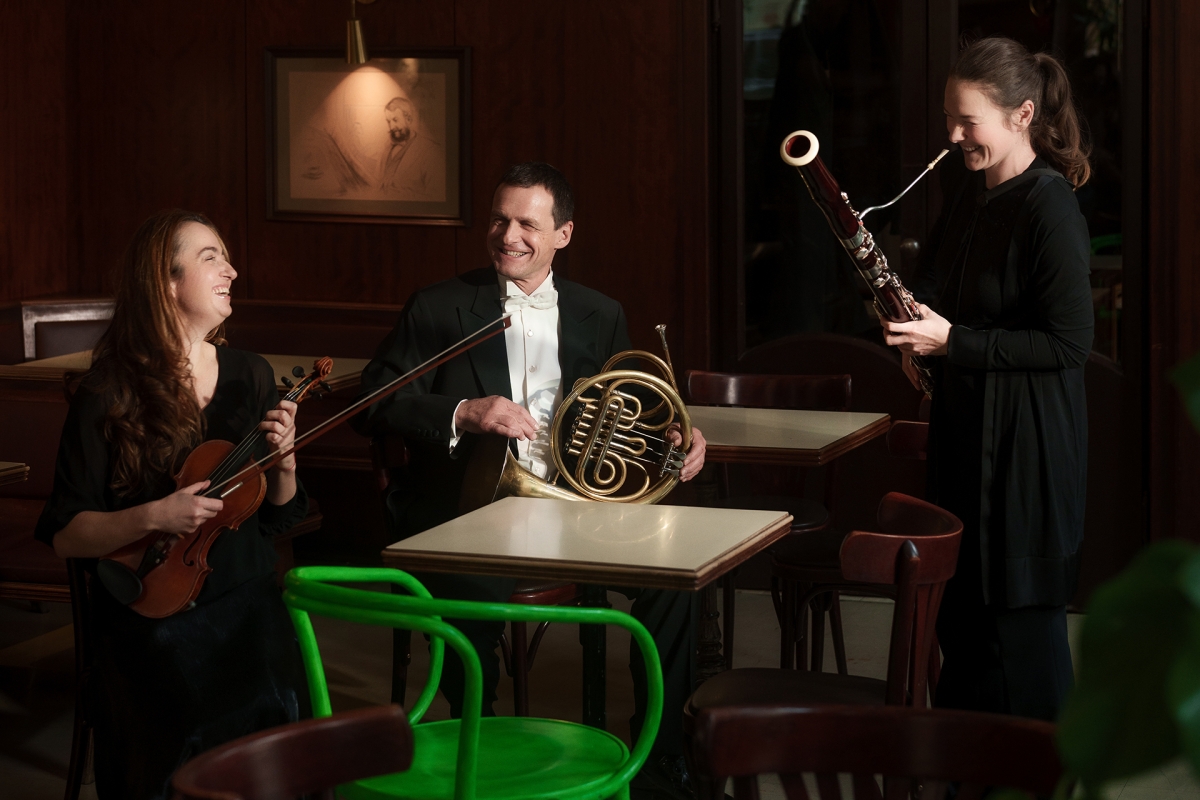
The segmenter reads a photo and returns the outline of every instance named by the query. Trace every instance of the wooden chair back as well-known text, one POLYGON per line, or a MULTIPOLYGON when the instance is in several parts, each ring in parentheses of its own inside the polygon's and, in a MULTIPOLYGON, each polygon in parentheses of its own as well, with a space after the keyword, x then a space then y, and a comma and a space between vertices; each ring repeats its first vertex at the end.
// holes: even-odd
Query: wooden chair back
POLYGON ((886 438, 889 453, 896 458, 926 461, 928 448, 929 430, 929 423, 920 421, 898 420, 891 424, 886 438))
POLYGON ((845 706, 720 706, 699 711, 690 747, 698 798, 723 798, 727 779, 732 778, 736 800, 758 800, 758 775, 778 774, 787 799, 840 800, 844 797, 860 800, 905 800, 919 796, 924 800, 943 800, 951 783, 957 784, 956 800, 979 800, 996 787, 1012 788, 1036 796, 1050 797, 1063 772, 1054 743, 1055 727, 1052 723, 1009 716, 951 710, 845 706))
POLYGON ((855 583, 891 585, 896 586, 896 598, 890 639, 886 696, 887 704, 924 706, 928 688, 929 661, 933 648, 936 618, 946 583, 955 571, 963 524, 953 514, 924 501, 898 493, 890 493, 881 500, 877 514, 879 532, 853 531, 846 538, 840 550, 841 568, 844 580, 855 583))
MULTIPOLYGON (((704 405, 832 411, 849 411, 851 402, 851 376, 844 374, 745 374, 689 370, 685 377, 685 388, 689 402, 704 405)), ((719 472, 722 494, 784 495, 803 494, 804 470, 775 467, 747 467, 740 471, 742 482, 735 488, 733 482, 735 475, 728 464, 719 464, 719 472)), ((824 505, 831 515, 836 488, 836 461, 826 468, 824 505)))
POLYGON ((690 402, 707 405, 839 411, 849 411, 851 402, 851 376, 846 374, 824 375, 774 375, 730 373, 689 370, 686 374, 686 389, 690 402))
POLYGON ((408 770, 413 758, 413 734, 403 709, 396 705, 355 710, 268 729, 239 739, 197 756, 178 770, 173 778, 174 800, 281 800, 316 793, 356 780, 408 770))

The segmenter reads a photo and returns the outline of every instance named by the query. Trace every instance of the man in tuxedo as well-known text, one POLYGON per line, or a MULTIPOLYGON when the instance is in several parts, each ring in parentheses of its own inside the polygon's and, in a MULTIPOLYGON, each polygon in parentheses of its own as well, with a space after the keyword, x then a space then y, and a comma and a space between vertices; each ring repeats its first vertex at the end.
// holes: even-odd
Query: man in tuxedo
MULTIPOLYGON (((549 426, 556 408, 577 379, 597 375, 611 355, 631 348, 622 305, 597 292, 553 275, 553 256, 570 242, 573 226, 573 193, 562 173, 545 163, 526 163, 509 168, 495 190, 487 240, 492 265, 417 291, 361 376, 364 393, 387 382, 509 312, 513 326, 407 385, 356 418, 355 427, 366 435, 402 434, 410 453, 406 474, 396 476, 386 504, 389 523, 399 539, 421 532, 457 516, 462 479, 478 434, 499 434, 515 440, 520 464, 541 477, 553 480, 554 466, 549 454, 549 426)), ((645 589, 621 590, 634 600, 632 611, 656 640, 664 672, 664 713, 653 753, 634 788, 643 797, 687 796, 683 788, 681 711, 694 683, 694 594, 645 589)), ((514 579, 482 576, 421 575, 433 596, 504 602, 513 591, 514 579)), ((503 623, 453 620, 475 645, 483 665, 484 714, 491 713, 500 672, 495 651, 503 623)), ((461 662, 448 651, 441 686, 456 717, 461 713, 463 674, 461 662)), ((646 693, 641 654, 631 645, 630 665, 635 685, 635 711, 630 730, 635 740, 641 727, 646 693)), ((691 480, 704 464, 705 441, 699 430, 693 430, 693 444, 685 459, 680 479, 691 480)))

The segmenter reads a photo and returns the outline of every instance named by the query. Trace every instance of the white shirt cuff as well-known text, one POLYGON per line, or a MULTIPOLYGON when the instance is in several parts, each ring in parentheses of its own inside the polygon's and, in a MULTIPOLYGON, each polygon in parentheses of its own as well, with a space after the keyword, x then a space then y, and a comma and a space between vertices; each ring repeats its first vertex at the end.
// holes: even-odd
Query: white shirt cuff
POLYGON ((459 407, 466 402, 466 398, 457 404, 452 415, 450 430, 451 430, 451 437, 449 443, 449 452, 452 453, 456 448, 462 434, 458 430, 456 426, 455 421, 459 407))

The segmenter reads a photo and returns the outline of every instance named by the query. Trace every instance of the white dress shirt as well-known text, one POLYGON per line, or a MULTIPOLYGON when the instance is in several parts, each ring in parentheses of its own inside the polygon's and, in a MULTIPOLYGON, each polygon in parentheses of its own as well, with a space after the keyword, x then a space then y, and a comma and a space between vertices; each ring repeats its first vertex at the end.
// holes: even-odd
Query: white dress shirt
MULTIPOLYGON (((532 294, 526 295, 515 283, 499 276, 504 312, 512 314, 511 325, 504 333, 512 400, 526 409, 538 424, 538 434, 535 440, 516 440, 520 466, 547 480, 553 480, 557 474, 550 451, 550 424, 562 397, 562 379, 559 355, 560 321, 557 303, 549 304, 550 296, 555 297, 552 270, 532 294), (541 308, 530 305, 530 298, 536 298, 538 304, 541 308)), ((457 446, 461 433, 452 423, 450 450, 457 446)))

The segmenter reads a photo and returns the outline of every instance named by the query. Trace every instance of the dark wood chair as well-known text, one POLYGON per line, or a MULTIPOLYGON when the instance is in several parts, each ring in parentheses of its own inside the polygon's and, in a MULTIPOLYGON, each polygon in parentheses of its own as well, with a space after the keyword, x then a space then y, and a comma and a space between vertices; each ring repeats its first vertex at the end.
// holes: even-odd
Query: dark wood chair
POLYGON ((907 800, 918 796, 923 800, 944 800, 949 786, 956 785, 956 800, 979 800, 996 787, 1012 788, 1036 797, 1051 797, 1063 771, 1055 746, 1055 727, 1052 723, 1009 716, 952 710, 843 706, 810 707, 783 705, 709 707, 698 714, 690 749, 696 795, 703 800, 723 798, 727 779, 732 778, 736 800, 758 800, 757 775, 778 774, 788 799, 843 800, 841 775, 849 776, 853 800, 907 800), (805 788, 804 773, 812 774, 817 790, 815 795, 805 788))
MULTIPOLYGON (((800 603, 799 599, 809 594, 814 587, 844 584, 844 588, 859 593, 893 597, 891 587, 885 588, 851 584, 842 576, 838 562, 814 557, 804 553, 794 554, 781 551, 774 555, 773 569, 784 590, 774 595, 781 624, 781 666, 785 668, 797 666, 804 669, 804 657, 808 648, 807 635, 808 629, 807 618, 808 610, 828 606, 835 653, 839 674, 846 674, 844 640, 841 635, 840 606, 836 590, 829 592, 808 603, 800 603), (831 597, 832 601, 821 602, 820 597, 831 597), (786 601, 791 611, 782 610, 786 601), (790 624, 783 625, 786 616, 790 624)), ((886 439, 889 456, 901 460, 925 460, 928 441, 928 422, 897 420, 890 426, 886 439)), ((812 628, 812 651, 811 670, 821 671, 824 631, 819 614, 814 613, 812 628)), ((941 669, 937 659, 930 659, 930 684, 934 686, 941 669)))
MULTIPOLYGON (((741 668, 720 673, 701 685, 689 699, 684 711, 685 734, 693 733, 696 715, 705 708, 764 703, 807 705, 819 703, 841 704, 926 706, 928 690, 928 663, 933 651, 935 621, 945 584, 955 571, 962 525, 955 516, 931 504, 905 495, 891 492, 881 500, 878 511, 878 532, 852 531, 841 547, 841 572, 847 580, 867 585, 894 586, 895 602, 890 637, 886 680, 851 675, 764 668, 741 668)), ((835 588, 816 586, 808 596, 835 588)))
MULTIPOLYGON (((241 738, 207 752, 184 764, 175 774, 172 782, 175 800, 280 800, 319 793, 349 782, 407 770, 413 761, 413 734, 402 707, 395 706, 371 707, 277 727, 241 738)), ((333 798, 332 790, 323 796, 333 798)))
MULTIPOLYGON (((508 634, 502 634, 500 644, 506 672, 513 680, 514 713, 518 716, 529 716, 528 677, 549 622, 542 622, 536 627, 532 639, 528 635, 527 622, 511 622, 508 634)), ((408 463, 408 453, 402 437, 397 435, 374 438, 371 444, 373 469, 377 490, 385 501, 394 474, 405 469, 408 463)), ((519 581, 507 603, 519 605, 563 605, 576 601, 581 594, 576 584, 539 580, 519 581)), ((393 629, 393 651, 392 702, 403 704, 405 699, 408 668, 411 663, 411 630, 393 629)))
MULTIPOLYGON (((831 529, 831 511, 835 494, 837 461, 825 468, 824 503, 803 497, 805 470, 796 468, 718 464, 720 505, 728 507, 787 511, 793 518, 790 535, 776 547, 795 559, 836 570, 842 535, 831 529)), ((688 401, 705 405, 834 411, 848 411, 851 403, 851 375, 779 375, 718 373, 692 370, 685 375, 688 401)), ((814 635, 814 664, 821 662, 825 613, 829 613, 839 673, 846 673, 838 596, 836 592, 815 597, 812 603, 814 635)), ((723 644, 726 668, 733 668, 736 569, 722 578, 724 603, 722 612, 723 644)), ((778 590, 772 588, 782 625, 782 611, 778 590)))

